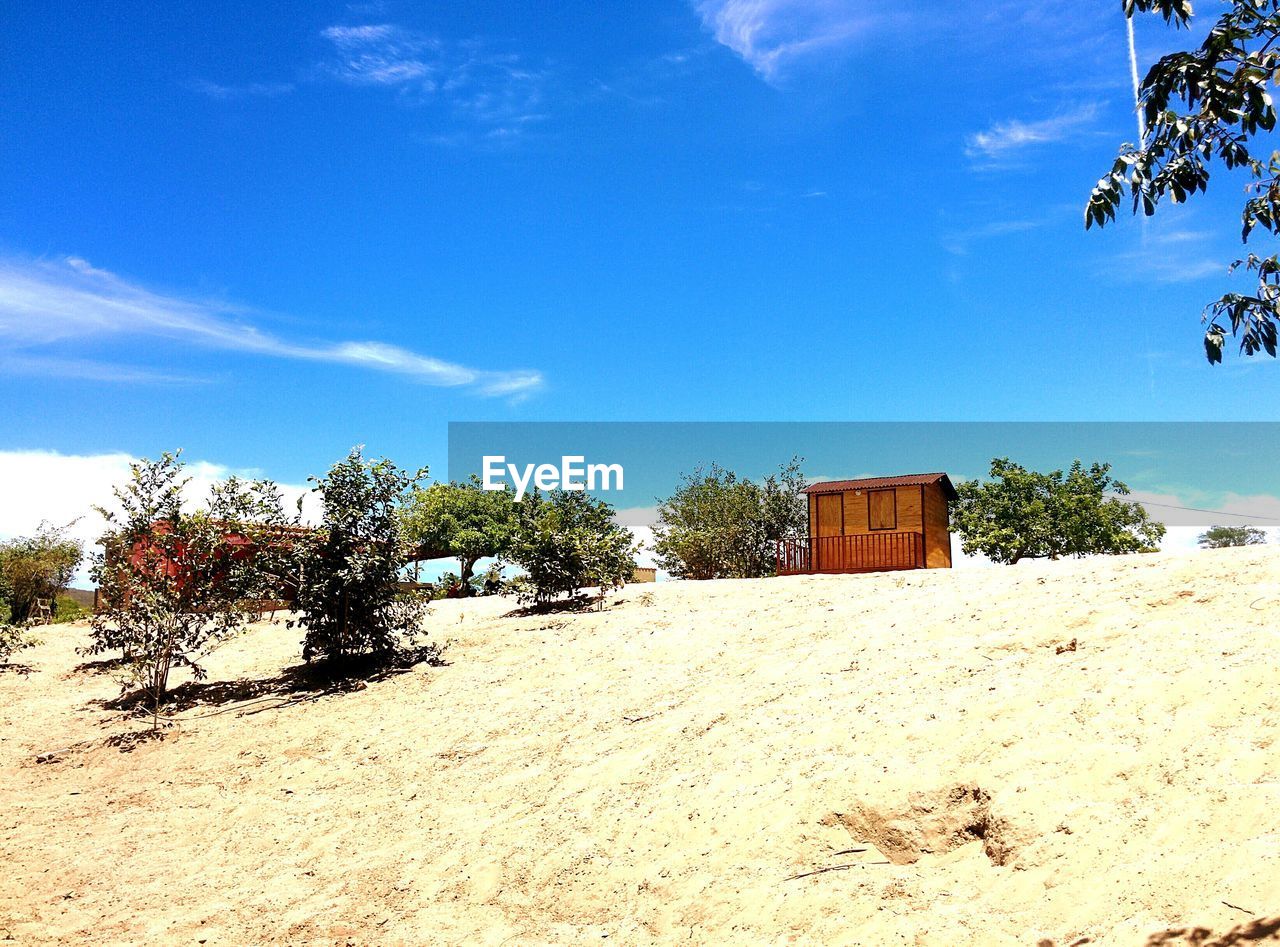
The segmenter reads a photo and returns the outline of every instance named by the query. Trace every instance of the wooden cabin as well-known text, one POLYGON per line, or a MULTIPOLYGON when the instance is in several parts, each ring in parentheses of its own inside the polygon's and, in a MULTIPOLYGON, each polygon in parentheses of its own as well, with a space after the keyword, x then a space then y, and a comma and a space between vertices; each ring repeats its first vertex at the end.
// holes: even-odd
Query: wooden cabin
POLYGON ((777 542, 777 574, 850 573, 925 568, 948 568, 952 567, 948 503, 957 499, 956 491, 946 473, 930 473, 813 483, 802 491, 808 495, 809 536, 777 542))

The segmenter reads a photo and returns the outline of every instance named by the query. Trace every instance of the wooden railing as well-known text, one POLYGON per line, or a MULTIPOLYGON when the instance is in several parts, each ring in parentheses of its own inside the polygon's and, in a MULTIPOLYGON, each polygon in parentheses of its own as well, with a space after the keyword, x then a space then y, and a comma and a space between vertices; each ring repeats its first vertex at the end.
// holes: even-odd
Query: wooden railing
POLYGON ((922 535, 912 532, 878 532, 866 534, 779 540, 776 545, 776 566, 778 575, 820 573, 849 573, 924 568, 922 535))

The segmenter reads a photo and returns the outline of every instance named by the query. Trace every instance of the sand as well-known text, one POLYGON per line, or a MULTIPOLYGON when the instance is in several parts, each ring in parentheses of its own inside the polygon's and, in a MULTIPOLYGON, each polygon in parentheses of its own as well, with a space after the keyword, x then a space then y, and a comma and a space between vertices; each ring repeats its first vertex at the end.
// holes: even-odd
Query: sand
POLYGON ((1208 944, 1280 942, 1280 551, 1267 548, 949 571, 631 586, 604 611, 512 618, 510 600, 437 603, 428 624, 434 639, 451 641, 443 667, 420 666, 357 690, 300 700, 271 681, 299 660, 298 630, 261 622, 209 658, 208 703, 186 707, 163 741, 120 740, 146 724, 101 704, 119 692, 109 672, 81 666, 84 628, 51 628, 46 644, 15 657, 29 672, 0 672, 0 942, 103 944, 650 944, 1208 944))

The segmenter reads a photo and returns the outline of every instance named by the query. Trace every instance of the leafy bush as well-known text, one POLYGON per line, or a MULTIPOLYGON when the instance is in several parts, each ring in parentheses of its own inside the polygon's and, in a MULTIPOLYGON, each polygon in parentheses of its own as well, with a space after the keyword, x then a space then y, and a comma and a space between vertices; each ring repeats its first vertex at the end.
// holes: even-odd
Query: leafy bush
POLYGON ((539 492, 528 495, 517 505, 518 527, 508 555, 526 573, 518 583, 520 598, 538 605, 545 605, 562 594, 574 598, 583 587, 600 587, 602 601, 606 591, 624 584, 634 573, 636 548, 632 534, 613 520, 614 510, 608 503, 593 498, 583 491, 555 491, 544 497, 539 492))
POLYGON ((407 540, 415 547, 414 555, 421 559, 453 557, 460 561, 460 587, 464 594, 471 594, 474 565, 481 558, 502 556, 508 549, 516 527, 515 505, 509 492, 484 490, 478 478, 472 477, 468 483, 435 483, 424 489, 415 489, 402 512, 407 540))
POLYGON ((83 557, 82 543, 67 536, 67 527, 56 527, 43 522, 34 536, 16 538, 0 543, 0 592, 9 607, 9 620, 17 625, 28 621, 37 600, 45 600, 56 610, 58 595, 71 581, 83 557))
POLYGON ((279 492, 271 482, 231 479, 213 489, 203 508, 193 513, 184 511, 183 494, 188 482, 177 454, 166 453, 159 459, 132 463, 130 481, 114 490, 118 510, 99 509, 109 526, 101 541, 103 551, 92 557, 92 574, 99 587, 99 610, 93 615, 91 653, 121 649, 132 680, 143 689, 156 711, 165 697, 170 669, 187 666, 198 680, 205 677, 197 659, 211 647, 238 631, 254 615, 253 602, 271 594, 278 569, 270 560, 285 553, 275 541, 284 519, 279 492))
POLYGON ((1214 526, 1202 533, 1198 538, 1198 544, 1205 549, 1234 547, 1267 544, 1267 535, 1262 529, 1251 526, 1214 526))
POLYGON ((60 595, 56 600, 56 605, 54 612, 53 622, 58 624, 74 622, 92 615, 92 609, 86 607, 75 599, 67 595, 60 595))
POLYGON ((773 574, 775 566, 775 540, 807 534, 807 504, 801 491, 806 485, 796 457, 758 485, 714 464, 706 471, 699 470, 684 476, 676 492, 658 506, 659 523, 654 530, 658 564, 678 578, 700 579, 756 577, 773 574))
POLYGON ((322 479, 313 479, 323 504, 323 522, 316 539, 305 547, 297 605, 305 631, 303 654, 306 661, 321 656, 338 666, 364 654, 384 659, 400 649, 402 639, 415 637, 425 613, 425 597, 398 592, 399 576, 409 550, 398 508, 407 492, 425 472, 409 475, 387 460, 365 461, 360 448, 355 448, 322 479))
POLYGON ((981 553, 997 563, 1013 564, 1023 559, 1153 552, 1166 531, 1164 524, 1150 520, 1145 510, 1136 503, 1118 499, 1130 493, 1126 485, 1109 477, 1110 464, 1093 464, 1086 470, 1078 459, 1065 475, 1060 469, 1047 474, 1030 471, 1001 457, 991 460, 990 482, 966 481, 957 486, 959 501, 951 508, 952 528, 960 536, 965 554, 981 553))

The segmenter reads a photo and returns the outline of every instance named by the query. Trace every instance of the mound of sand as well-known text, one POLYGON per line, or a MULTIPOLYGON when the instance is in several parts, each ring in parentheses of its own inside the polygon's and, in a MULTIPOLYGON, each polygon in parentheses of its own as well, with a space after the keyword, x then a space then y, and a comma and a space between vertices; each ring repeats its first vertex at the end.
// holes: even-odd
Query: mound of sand
POLYGON ((146 724, 102 705, 119 691, 109 670, 76 657, 84 629, 50 629, 46 644, 17 656, 29 672, 0 672, 0 937, 24 943, 627 943, 1210 944, 1276 942, 1280 922, 1280 555, 1266 548, 962 571, 668 584, 631 588, 602 612, 511 617, 509 600, 438 603, 429 624, 435 640, 451 640, 444 667, 421 666, 339 694, 306 692, 286 670, 299 662, 298 631, 266 621, 215 653, 206 685, 182 688, 183 708, 162 742, 133 737, 146 724))

